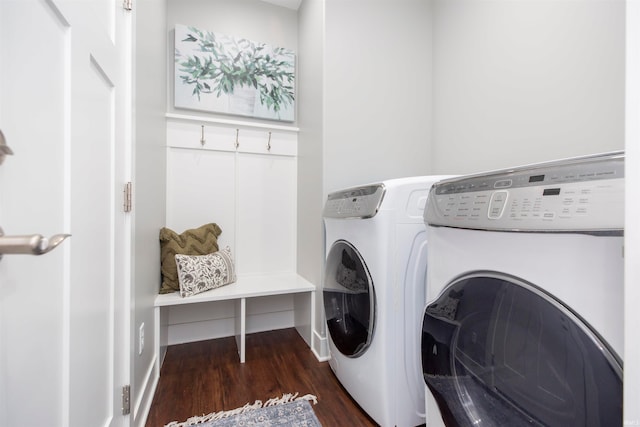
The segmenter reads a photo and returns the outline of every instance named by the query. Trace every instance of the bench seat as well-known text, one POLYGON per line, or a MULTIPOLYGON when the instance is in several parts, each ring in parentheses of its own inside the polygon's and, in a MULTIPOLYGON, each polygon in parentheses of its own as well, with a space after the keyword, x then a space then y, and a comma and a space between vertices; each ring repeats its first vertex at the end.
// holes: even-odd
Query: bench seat
POLYGON ((313 307, 313 293, 316 289, 314 285, 296 273, 275 273, 271 274, 239 275, 234 283, 187 297, 181 297, 179 292, 158 295, 154 302, 155 309, 156 337, 158 360, 157 368, 159 372, 166 350, 166 309, 172 306, 230 300, 236 300, 236 325, 235 330, 240 362, 245 363, 246 311, 246 299, 249 298, 300 293, 310 293, 311 303, 313 307))

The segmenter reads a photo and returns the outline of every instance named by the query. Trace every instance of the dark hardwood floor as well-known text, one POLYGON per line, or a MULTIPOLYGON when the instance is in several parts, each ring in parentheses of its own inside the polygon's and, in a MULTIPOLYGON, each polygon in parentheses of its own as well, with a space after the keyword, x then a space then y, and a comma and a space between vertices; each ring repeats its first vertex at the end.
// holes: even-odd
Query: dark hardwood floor
POLYGON ((295 329, 286 329, 248 335, 246 341, 246 363, 240 365, 234 337, 170 346, 163 365, 160 378, 147 421, 146 427, 159 427, 173 421, 183 421, 192 416, 233 409, 258 400, 265 401, 273 397, 279 397, 286 393, 312 394, 318 397, 318 403, 312 406, 320 422, 324 427, 339 426, 376 426, 375 422, 362 411, 340 384, 326 362, 319 362, 295 329))

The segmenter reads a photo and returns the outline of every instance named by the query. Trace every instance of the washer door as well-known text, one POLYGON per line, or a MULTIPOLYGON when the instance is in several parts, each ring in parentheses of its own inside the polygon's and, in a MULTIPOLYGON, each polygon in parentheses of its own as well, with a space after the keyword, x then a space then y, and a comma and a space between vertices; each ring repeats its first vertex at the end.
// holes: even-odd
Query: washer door
POLYGON ((422 359, 424 379, 436 401, 447 425, 462 426, 516 425, 585 426, 622 425, 622 363, 601 338, 572 311, 537 287, 516 278, 492 272, 482 272, 461 277, 448 286, 438 299, 426 307, 422 330, 422 359))
POLYGON ((333 244, 327 257, 323 293, 324 305, 327 325, 332 341, 341 353, 350 357, 358 357, 366 351, 370 344, 374 333, 375 307, 375 296, 372 280, 363 258, 353 245, 343 240, 338 240, 333 244))

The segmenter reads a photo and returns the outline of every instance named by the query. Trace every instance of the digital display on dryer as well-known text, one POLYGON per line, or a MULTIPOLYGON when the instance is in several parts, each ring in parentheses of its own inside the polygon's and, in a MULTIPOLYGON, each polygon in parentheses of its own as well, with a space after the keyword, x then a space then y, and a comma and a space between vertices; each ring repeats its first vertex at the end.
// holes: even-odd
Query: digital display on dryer
POLYGON ((559 188, 548 188, 543 190, 543 196, 555 196, 560 194, 561 189, 559 188))

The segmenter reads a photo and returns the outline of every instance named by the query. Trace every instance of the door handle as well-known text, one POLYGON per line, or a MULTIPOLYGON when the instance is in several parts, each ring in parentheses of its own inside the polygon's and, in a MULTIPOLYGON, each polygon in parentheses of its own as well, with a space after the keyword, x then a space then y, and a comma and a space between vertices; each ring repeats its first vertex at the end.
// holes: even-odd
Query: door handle
POLYGON ((71 236, 70 234, 57 234, 48 239, 39 234, 10 236, 5 236, 2 229, 0 227, 0 260, 4 254, 22 254, 41 255, 49 252, 54 249, 67 238, 71 236))

